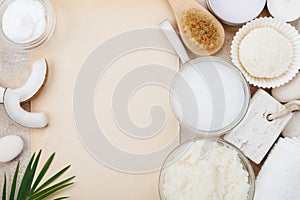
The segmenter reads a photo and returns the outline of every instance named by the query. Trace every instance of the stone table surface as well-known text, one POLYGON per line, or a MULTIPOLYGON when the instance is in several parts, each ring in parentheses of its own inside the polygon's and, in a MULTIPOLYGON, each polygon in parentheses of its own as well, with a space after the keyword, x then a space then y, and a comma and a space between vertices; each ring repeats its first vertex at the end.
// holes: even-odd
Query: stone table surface
MULTIPOLYGON (((15 52, 0 41, 0 86, 12 88, 17 88, 23 85, 26 81, 28 77, 30 72, 29 63, 29 53, 17 53, 15 52)), ((0 138, 4 136, 13 134, 18 135, 23 139, 24 143, 24 148, 22 152, 14 161, 4 164, 0 164, 0 187, 3 183, 3 176, 5 172, 8 179, 8 185, 9 185, 17 164, 20 159, 20 177, 24 173, 25 169, 30 157, 30 130, 17 124, 7 116, 4 106, 1 103, 0 108, 0 138)), ((29 103, 23 105, 25 109, 29 109, 29 103)))

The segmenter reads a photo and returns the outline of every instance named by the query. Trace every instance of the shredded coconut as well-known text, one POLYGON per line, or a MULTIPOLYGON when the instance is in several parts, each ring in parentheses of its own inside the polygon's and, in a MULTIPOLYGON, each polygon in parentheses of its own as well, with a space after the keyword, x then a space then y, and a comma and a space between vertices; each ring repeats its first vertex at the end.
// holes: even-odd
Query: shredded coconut
POLYGON ((247 200, 250 186, 248 182, 248 173, 243 166, 237 152, 229 147, 217 143, 211 151, 202 159, 200 155, 204 143, 207 146, 207 140, 205 143, 201 141, 194 142, 192 146, 185 152, 183 156, 170 166, 165 168, 165 172, 163 186, 163 194, 166 200, 247 200))

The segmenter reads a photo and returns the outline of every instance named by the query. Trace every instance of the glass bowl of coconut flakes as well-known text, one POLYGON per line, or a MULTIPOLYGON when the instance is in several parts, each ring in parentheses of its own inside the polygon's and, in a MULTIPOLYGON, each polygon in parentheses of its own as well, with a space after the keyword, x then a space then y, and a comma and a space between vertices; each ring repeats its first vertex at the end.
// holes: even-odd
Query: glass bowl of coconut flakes
POLYGON ((255 176, 249 161, 240 150, 233 145, 221 139, 203 139, 197 138, 188 141, 180 145, 174 150, 170 154, 165 161, 160 172, 159 187, 160 196, 161 200, 180 200, 184 199, 211 200, 253 200, 255 187, 255 176))

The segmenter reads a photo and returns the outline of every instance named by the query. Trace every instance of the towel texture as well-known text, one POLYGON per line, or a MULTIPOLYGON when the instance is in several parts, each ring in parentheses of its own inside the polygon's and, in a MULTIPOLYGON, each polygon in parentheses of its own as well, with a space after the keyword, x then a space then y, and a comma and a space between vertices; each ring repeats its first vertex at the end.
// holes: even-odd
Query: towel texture
POLYGON ((270 154, 262 168, 257 178, 256 183, 256 189, 255 200, 299 200, 300 198, 300 140, 295 138, 280 138, 278 142, 273 149, 270 154))

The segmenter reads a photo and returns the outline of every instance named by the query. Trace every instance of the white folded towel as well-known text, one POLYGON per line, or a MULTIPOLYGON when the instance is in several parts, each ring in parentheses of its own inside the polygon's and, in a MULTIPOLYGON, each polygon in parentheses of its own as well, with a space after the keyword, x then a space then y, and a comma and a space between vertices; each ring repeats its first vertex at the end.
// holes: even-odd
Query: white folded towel
POLYGON ((280 138, 278 142, 273 149, 267 159, 262 168, 256 181, 256 187, 255 196, 254 200, 300 200, 300 140, 295 138, 292 139, 288 138, 280 138))

